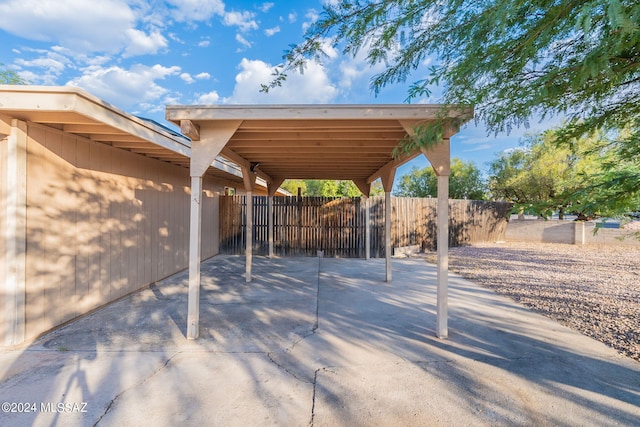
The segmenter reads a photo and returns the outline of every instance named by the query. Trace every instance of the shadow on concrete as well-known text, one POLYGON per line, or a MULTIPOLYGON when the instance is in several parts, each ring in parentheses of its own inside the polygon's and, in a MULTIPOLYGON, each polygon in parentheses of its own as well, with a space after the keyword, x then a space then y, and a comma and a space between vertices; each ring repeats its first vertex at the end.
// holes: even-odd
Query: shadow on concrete
POLYGON ((27 347, 1 352, 0 401, 86 403, 85 412, 63 411, 1 414, 3 425, 166 425, 203 423, 209 425, 466 425, 637 425, 640 418, 640 365, 597 342, 527 310, 498 295, 453 275, 450 279, 450 338, 443 341, 435 337, 435 267, 420 260, 393 260, 393 283, 384 283, 384 260, 296 258, 270 259, 254 256, 253 282, 244 282, 244 257, 219 256, 202 263, 201 337, 194 341, 186 341, 187 273, 182 272, 53 332, 27 347))

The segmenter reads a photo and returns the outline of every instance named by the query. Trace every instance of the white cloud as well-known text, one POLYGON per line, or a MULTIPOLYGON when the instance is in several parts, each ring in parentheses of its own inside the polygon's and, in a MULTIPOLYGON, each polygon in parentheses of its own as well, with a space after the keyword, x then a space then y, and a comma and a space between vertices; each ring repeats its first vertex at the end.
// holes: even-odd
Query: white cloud
POLYGON ((272 80, 272 74, 274 67, 260 60, 250 60, 243 58, 239 66, 241 71, 236 77, 236 83, 232 96, 223 100, 227 103, 236 104, 245 103, 249 104, 258 103, 290 103, 294 104, 305 103, 326 103, 334 99, 338 91, 330 81, 324 68, 318 64, 313 62, 309 64, 303 75, 295 73, 290 75, 285 85, 273 89, 267 94, 260 92, 261 84, 265 84, 272 80))
POLYGON ((208 47, 210 44, 210 40, 206 39, 207 40, 202 40, 198 43, 198 47, 208 47))
POLYGON ((251 12, 247 11, 237 12, 236 10, 231 12, 227 12, 224 14, 223 21, 224 25, 229 26, 238 26, 242 32, 252 30, 258 30, 258 23, 254 20, 255 14, 251 12))
POLYGON ((21 58, 15 59, 14 64, 19 71, 20 76, 32 84, 36 84, 55 85, 58 79, 65 71, 69 67, 73 66, 66 57, 55 52, 45 52, 47 53, 37 58, 28 60, 21 58))
POLYGON ((168 44, 167 40, 156 30, 148 35, 142 31, 135 29, 127 29, 126 34, 128 42, 122 57, 128 57, 149 54, 155 54, 162 48, 166 48, 168 44))
POLYGON ((314 23, 319 19, 319 15, 317 11, 315 9, 311 9, 305 14, 305 18, 309 21, 303 22, 302 27, 303 31, 305 31, 314 23))
POLYGON ((292 12, 288 14, 287 18, 290 24, 296 22, 297 18, 297 14, 294 12, 292 12))
POLYGON ((240 34, 236 34, 235 39, 246 48, 249 48, 253 45, 241 35, 240 34))
POLYGON ((196 75, 195 74, 195 78, 199 80, 207 80, 211 78, 211 76, 209 73, 205 72, 202 72, 196 75))
POLYGON ((264 2, 259 8, 260 11, 264 13, 267 13, 275 4, 272 2, 264 2))
POLYGON ((54 74, 59 74, 63 72, 65 68, 65 65, 62 61, 51 58, 40 58, 32 60, 17 59, 14 63, 22 67, 33 67, 44 68, 50 71, 54 74))
POLYGON ((78 52, 108 52, 113 53, 119 51, 126 41, 126 31, 134 27, 135 19, 134 13, 126 2, 122 0, 103 0, 95 2, 91 2, 84 0, 9 0, 0 4, 0 29, 29 40, 36 40, 56 43, 78 52))
POLYGON ((264 33, 267 37, 270 37, 280 32, 281 30, 282 29, 278 26, 271 28, 265 30, 264 33))
POLYGON ((219 102, 220 98, 219 94, 215 91, 212 91, 212 92, 201 94, 196 98, 195 103, 195 104, 200 105, 204 105, 215 104, 219 102))
POLYGON ((166 67, 159 65, 148 66, 137 64, 128 69, 115 66, 104 68, 98 66, 87 69, 82 76, 72 80, 66 84, 81 87, 94 95, 123 109, 130 109, 135 106, 144 103, 158 104, 163 96, 167 95, 169 91, 155 82, 170 76, 177 75, 181 72, 179 66, 166 67))
POLYGON ((168 3, 175 7, 172 14, 173 18, 180 22, 189 21, 206 21, 215 15, 223 15, 225 6, 222 0, 168 0, 168 3))
POLYGON ((181 73, 180 76, 181 79, 188 84, 191 84, 195 82, 195 80, 190 74, 185 72, 186 73, 181 73))

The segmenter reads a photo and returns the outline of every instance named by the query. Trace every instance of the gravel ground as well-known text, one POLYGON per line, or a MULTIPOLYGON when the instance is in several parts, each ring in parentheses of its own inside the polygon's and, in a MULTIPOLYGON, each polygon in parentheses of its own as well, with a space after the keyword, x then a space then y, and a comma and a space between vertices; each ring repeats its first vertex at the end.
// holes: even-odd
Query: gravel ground
MULTIPOLYGON (((608 245, 589 245, 583 246, 556 244, 522 243, 500 243, 496 244, 480 244, 465 247, 451 248, 449 258, 450 270, 476 283, 489 288, 569 327, 614 348, 624 355, 640 361, 640 247, 623 247, 608 245)), ((435 254, 428 254, 429 261, 435 262, 435 254)))

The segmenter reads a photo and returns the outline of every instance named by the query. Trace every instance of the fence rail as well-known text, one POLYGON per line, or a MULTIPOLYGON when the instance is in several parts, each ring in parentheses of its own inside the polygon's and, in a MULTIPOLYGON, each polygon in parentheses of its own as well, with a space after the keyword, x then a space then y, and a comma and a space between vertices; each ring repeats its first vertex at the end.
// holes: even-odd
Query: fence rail
MULTIPOLYGON (((289 197, 273 197, 273 209, 274 251, 277 256, 314 256, 320 249, 328 257, 365 257, 365 246, 366 209, 370 211, 370 252, 372 257, 384 257, 384 197, 361 198, 289 197)), ((503 240, 511 207, 509 203, 459 200, 449 200, 449 246, 486 241, 503 240)), ((391 237, 392 247, 417 245, 426 250, 435 250, 436 238, 436 199, 392 197, 391 237)), ((244 254, 246 237, 246 196, 220 196, 220 252, 227 254, 244 254)), ((253 196, 253 252, 258 255, 266 255, 268 251, 268 198, 264 196, 253 196)))

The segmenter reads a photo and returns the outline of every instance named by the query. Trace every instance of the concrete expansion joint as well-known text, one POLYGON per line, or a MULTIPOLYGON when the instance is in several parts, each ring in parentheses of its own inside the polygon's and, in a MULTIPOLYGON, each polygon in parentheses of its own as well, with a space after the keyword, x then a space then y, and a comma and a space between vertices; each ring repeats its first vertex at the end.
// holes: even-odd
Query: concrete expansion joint
POLYGON ((300 377, 286 367, 280 363, 277 362, 273 357, 271 352, 267 352, 269 353, 265 353, 265 354, 270 361, 277 367, 281 370, 300 382, 308 384, 312 383, 300 377))
POLYGON ((143 384, 154 377, 161 371, 165 369, 174 358, 185 351, 178 351, 165 360, 165 361, 160 367, 144 378, 136 383, 116 394, 110 401, 105 410, 96 421, 93 425, 93 427, 96 427, 101 421, 110 411, 113 406, 118 399, 129 391, 143 384))

